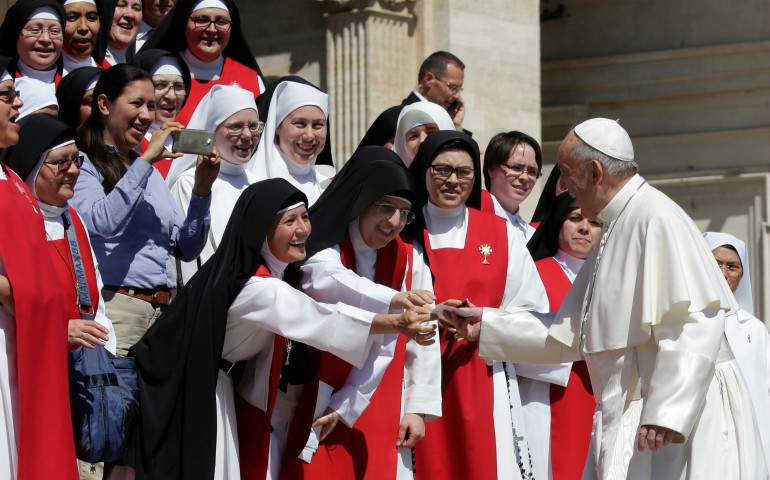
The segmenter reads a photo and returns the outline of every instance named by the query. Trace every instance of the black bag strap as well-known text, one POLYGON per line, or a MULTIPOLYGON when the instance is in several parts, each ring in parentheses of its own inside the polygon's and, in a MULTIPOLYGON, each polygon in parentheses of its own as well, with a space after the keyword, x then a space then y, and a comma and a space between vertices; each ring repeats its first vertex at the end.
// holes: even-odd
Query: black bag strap
POLYGON ((77 282, 78 302, 81 318, 87 320, 93 320, 95 316, 93 307, 91 303, 86 275, 74 225, 68 210, 65 210, 62 216, 67 239, 70 250, 72 261, 77 282))

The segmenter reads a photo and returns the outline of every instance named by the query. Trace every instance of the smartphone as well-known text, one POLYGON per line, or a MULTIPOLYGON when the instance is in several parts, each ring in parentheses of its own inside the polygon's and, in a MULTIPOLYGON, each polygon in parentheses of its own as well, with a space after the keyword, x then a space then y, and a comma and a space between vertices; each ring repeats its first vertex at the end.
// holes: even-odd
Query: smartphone
POLYGON ((183 129, 173 135, 172 153, 178 152, 191 154, 208 155, 212 153, 214 145, 214 131, 190 129, 183 129))

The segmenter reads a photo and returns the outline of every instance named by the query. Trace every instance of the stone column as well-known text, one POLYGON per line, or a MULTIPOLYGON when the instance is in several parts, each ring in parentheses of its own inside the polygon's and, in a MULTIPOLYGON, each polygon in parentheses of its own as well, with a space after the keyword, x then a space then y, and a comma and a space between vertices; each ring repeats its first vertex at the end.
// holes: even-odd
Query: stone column
POLYGON ((417 63, 412 38, 415 21, 413 10, 416 0, 316 0, 321 2, 325 9, 324 17, 327 22, 327 39, 326 84, 331 103, 330 122, 332 129, 331 138, 335 164, 338 169, 347 161, 371 122, 383 109, 398 103, 412 87, 409 76, 403 74, 403 67, 411 68, 417 63))

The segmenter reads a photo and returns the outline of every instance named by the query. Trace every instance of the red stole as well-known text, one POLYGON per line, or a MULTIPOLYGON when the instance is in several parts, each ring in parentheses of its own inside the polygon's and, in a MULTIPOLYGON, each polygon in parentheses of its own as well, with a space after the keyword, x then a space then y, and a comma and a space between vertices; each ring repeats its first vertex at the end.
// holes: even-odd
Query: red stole
MULTIPOLYGON (((554 384, 550 384, 551 432, 551 465, 554 480, 565 480, 581 478, 588 453, 590 444, 594 410, 596 405, 585 361, 574 362, 566 388, 554 384)), ((553 256, 538 260, 535 264, 546 289, 551 312, 557 312, 571 286, 571 282, 553 256)))
POLYGON ((187 125, 194 111, 201 100, 210 90, 215 85, 229 85, 236 84, 240 87, 253 93, 255 98, 261 94, 257 72, 246 66, 226 56, 221 74, 217 80, 202 80, 192 79, 191 89, 187 96, 185 104, 177 117, 176 121, 181 123, 187 125))
MULTIPOLYGON (((62 293, 66 297, 65 302, 68 319, 76 319, 81 318, 81 313, 78 307, 79 300, 75 288, 77 281, 67 237, 61 239, 48 241, 48 247, 55 271, 62 285, 68 286, 62 289, 62 293)), ((91 313, 95 313, 98 306, 99 294, 97 286, 96 271, 90 246, 88 234, 79 217, 73 208, 69 207, 70 215, 73 223, 84 268, 92 307, 91 313)))
MULTIPOLYGON (((247 402, 238 394, 234 395, 238 431, 240 472, 242 480, 263 480, 267 475, 271 426, 270 422, 275 402, 285 349, 285 338, 279 335, 275 335, 270 375, 270 387, 268 400, 267 411, 260 410, 247 402)), ((266 266, 260 265, 254 276, 265 278, 274 278, 266 266)))
MULTIPOLYGON (((289 443, 300 443, 299 449, 295 444, 291 450, 287 447, 281 474, 281 479, 357 479, 372 476, 379 478, 395 478, 397 449, 394 447, 400 423, 402 387, 407 338, 399 335, 395 353, 366 409, 351 429, 339 420, 334 430, 319 448, 309 464, 299 459, 298 455, 307 440, 317 396, 317 382, 307 383, 289 436, 289 443), (309 420, 306 411, 302 423, 296 421, 301 410, 310 411, 309 420), (313 395, 305 398, 305 392, 309 392, 313 395)), ((403 283, 407 262, 411 263, 411 248, 398 237, 377 252, 374 282, 399 291, 403 283)), ((337 390, 343 386, 353 366, 330 353, 317 351, 320 357, 318 364, 318 378, 337 390)), ((347 235, 340 245, 342 263, 349 269, 355 271, 355 254, 352 244, 347 235)))
MULTIPOLYGON (((418 480, 429 479, 463 480, 467 479, 492 480, 497 478, 497 469, 493 412, 493 392, 492 369, 478 355, 478 342, 456 342, 451 334, 443 331, 440 338, 442 357, 442 373, 443 417, 426 424, 426 436, 414 449, 415 476, 418 480)), ((435 250, 431 248, 427 229, 424 233, 426 252, 434 278, 434 291, 438 303, 448 299, 468 299, 477 306, 500 307, 503 299, 508 265, 508 242, 505 219, 469 208, 466 241, 463 249, 445 248, 435 250), (480 252, 481 246, 490 246, 492 253, 486 257, 488 263, 483 264, 484 256, 480 252)), ((500 452, 504 455, 513 455, 513 452, 500 452)))
POLYGON ((69 400, 67 345, 68 320, 63 293, 71 284, 59 285, 58 278, 49 276, 53 268, 50 255, 40 254, 48 248, 43 220, 31 193, 15 173, 2 164, 1 169, 9 179, 0 181, 0 254, 13 289, 16 314, 15 318, 16 358, 9 358, 9 368, 16 369, 18 396, 15 400, 18 413, 16 426, 18 459, 18 478, 26 480, 42 480, 51 478, 52 471, 59 478, 73 480, 78 479, 69 400))

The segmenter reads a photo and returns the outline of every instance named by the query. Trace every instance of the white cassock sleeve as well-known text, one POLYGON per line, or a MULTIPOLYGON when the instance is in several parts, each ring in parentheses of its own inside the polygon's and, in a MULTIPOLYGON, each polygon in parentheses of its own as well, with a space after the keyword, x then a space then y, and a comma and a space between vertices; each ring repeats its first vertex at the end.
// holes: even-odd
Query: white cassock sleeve
MULTIPOLYGON (((301 267, 303 291, 317 301, 328 303, 341 303, 354 306, 373 313, 388 313, 391 299, 399 292, 387 287, 376 283, 345 267, 341 260, 339 247, 332 247, 319 252, 312 257, 301 267)), ((352 368, 345 384, 325 401, 330 409, 336 411, 347 426, 352 427, 368 405, 395 353, 397 335, 373 335, 371 349, 364 365, 360 368, 352 368)), ((321 391, 331 392, 331 388, 319 390, 319 400, 321 391)), ((327 409, 321 408, 321 414, 327 409)))
POLYGON ((391 300, 398 292, 388 287, 381 285, 361 276, 344 266, 341 260, 339 247, 334 246, 317 253, 307 260, 301 268, 302 276, 302 290, 319 302, 332 303, 338 302, 354 306, 375 313, 388 313, 391 300))
POLYGON ((265 330, 331 353, 353 365, 359 367, 363 365, 367 357, 371 343, 369 334, 374 314, 343 304, 334 305, 319 303, 280 280, 273 278, 252 277, 247 282, 228 310, 228 324, 226 336, 237 340, 239 345, 231 350, 247 345, 251 337, 258 336, 265 330))
MULTIPOLYGON (((436 341, 431 345, 422 346, 411 340, 407 342, 404 375, 404 413, 424 414, 426 423, 442 416, 441 369, 440 343, 437 336, 436 341)), ((424 261, 424 254, 419 244, 415 243, 413 249, 412 282, 411 286, 413 290, 417 289, 433 291, 432 278, 431 273, 424 261)), ((438 331, 437 321, 432 322, 438 331)))
POLYGON ((549 336, 549 329, 555 317, 555 313, 540 313, 523 310, 513 312, 497 309, 484 308, 482 318, 479 343, 479 354, 482 358, 519 363, 528 363, 551 364, 580 360, 579 352, 573 350, 549 336))
POLYGON ((719 308, 710 308, 702 312, 688 312, 686 306, 670 309, 660 322, 652 326, 652 334, 657 348, 657 352, 648 390, 641 415, 641 424, 666 427, 682 434, 687 438, 700 415, 701 407, 714 372, 714 363, 718 353, 724 331, 725 312, 719 308))
MULTIPOLYGON (((540 312, 547 312, 549 308, 549 303, 546 291, 533 260, 522 240, 521 235, 510 222, 506 222, 509 248, 508 256, 509 258, 504 298, 501 309, 512 311, 524 309, 540 312)), ((517 375, 535 380, 558 384, 563 386, 567 383, 571 369, 571 364, 557 365, 548 365, 514 362, 517 375)))

